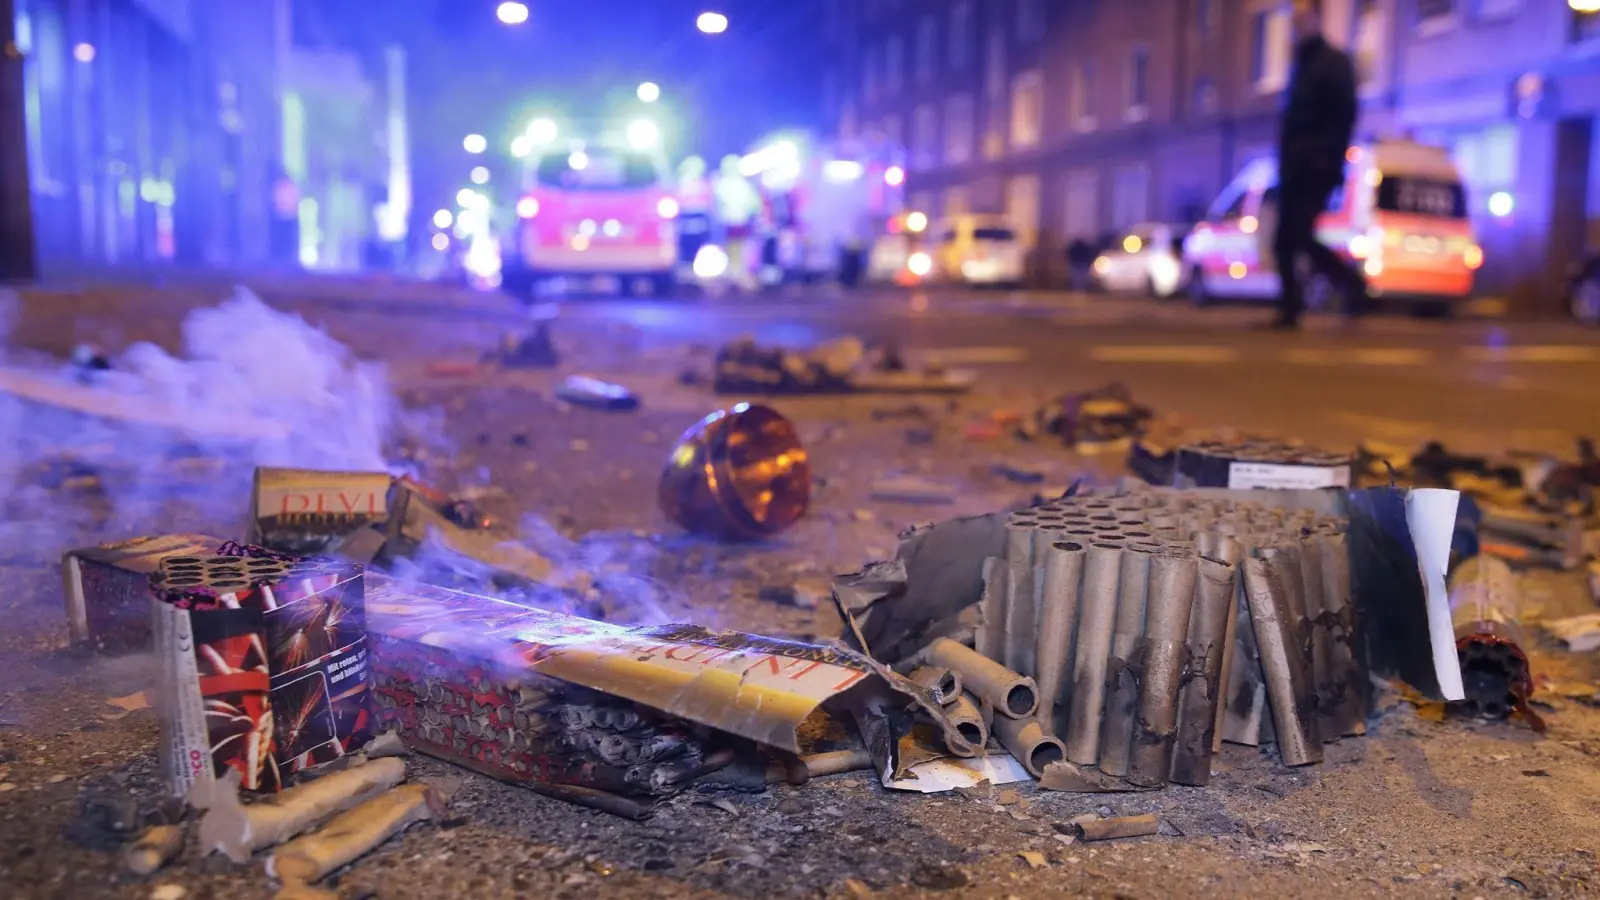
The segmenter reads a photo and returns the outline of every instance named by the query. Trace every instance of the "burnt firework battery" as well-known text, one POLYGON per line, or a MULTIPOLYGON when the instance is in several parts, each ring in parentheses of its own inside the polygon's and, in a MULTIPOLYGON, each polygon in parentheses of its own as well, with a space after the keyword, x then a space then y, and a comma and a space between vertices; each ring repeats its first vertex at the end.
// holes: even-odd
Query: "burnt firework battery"
POLYGON ((1064 737, 1068 760, 1079 765, 1093 765, 1098 761, 1106 695, 1106 678, 1117 606, 1122 550, 1117 545, 1096 542, 1090 545, 1086 554, 1075 652, 1067 733, 1064 737))
POLYGON ((1197 568, 1196 588, 1187 637, 1187 664, 1179 699, 1178 734, 1174 745, 1170 777, 1175 783, 1203 786, 1209 781, 1216 717, 1222 690, 1221 675, 1237 580, 1237 568, 1223 560, 1201 555, 1197 568))
POLYGON ((1323 580, 1323 609, 1319 616, 1331 639, 1329 643, 1329 667, 1332 677, 1329 699, 1336 735, 1357 735, 1366 733, 1367 681, 1361 670, 1357 653, 1357 639, 1348 553, 1347 537, 1340 531, 1324 530, 1316 535, 1323 580))
POLYGON ((1032 674, 1033 640, 1037 619, 1037 608, 1034 584, 1033 533, 1038 520, 1034 517, 1013 516, 1006 526, 1006 542, 1007 578, 1001 663, 1020 674, 1032 674))
POLYGON ((1322 758, 1310 688, 1310 676, 1300 641, 1295 632, 1287 582, 1297 575, 1289 567, 1287 554, 1281 547, 1256 548, 1245 561, 1245 573, 1253 631, 1260 655, 1280 759, 1285 765, 1294 766, 1320 762, 1322 758))
POLYGON ((1155 551, 1154 545, 1131 544, 1124 549, 1119 570, 1119 594, 1107 674, 1110 685, 1098 765, 1102 772, 1120 777, 1127 774, 1132 740, 1137 714, 1139 687, 1142 676, 1142 658, 1137 654, 1145 626, 1150 564, 1155 551))
POLYGON ((1065 722, 1057 707, 1070 695, 1072 663, 1086 551, 1085 545, 1074 541, 1062 541, 1050 545, 1045 555, 1041 596, 1041 619, 1038 634, 1036 679, 1039 690, 1039 704, 1036 716, 1047 732, 1059 735, 1065 722))

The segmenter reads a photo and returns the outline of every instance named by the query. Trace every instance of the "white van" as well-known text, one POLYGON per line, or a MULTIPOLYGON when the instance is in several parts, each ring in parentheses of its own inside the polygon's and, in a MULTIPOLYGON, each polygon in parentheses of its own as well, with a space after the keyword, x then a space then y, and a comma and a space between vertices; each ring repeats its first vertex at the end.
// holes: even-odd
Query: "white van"
MULTIPOLYGON (((1349 147, 1344 184, 1335 190, 1317 224, 1317 238, 1365 271, 1373 296, 1406 300, 1420 311, 1445 312, 1469 298, 1484 257, 1470 223, 1465 189, 1457 167, 1445 149, 1413 143, 1387 141, 1349 147)), ((1278 181, 1276 159, 1254 160, 1230 183, 1184 242, 1183 258, 1191 300, 1200 305, 1221 298, 1275 300, 1280 289, 1272 245, 1276 220, 1278 181)), ((1330 304, 1334 288, 1317 274, 1307 283, 1306 300, 1311 309, 1330 304)))

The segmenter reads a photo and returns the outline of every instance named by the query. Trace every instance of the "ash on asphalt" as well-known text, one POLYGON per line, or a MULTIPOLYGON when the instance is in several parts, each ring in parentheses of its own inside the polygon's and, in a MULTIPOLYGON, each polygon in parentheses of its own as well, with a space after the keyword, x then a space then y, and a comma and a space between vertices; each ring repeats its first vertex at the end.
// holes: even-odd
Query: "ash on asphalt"
MULTIPOLYGON (((420 825, 334 876, 340 896, 381 898, 622 897, 1020 896, 1083 893, 1099 896, 1312 897, 1572 895, 1594 890, 1600 713, 1579 703, 1554 701, 1543 738, 1513 724, 1432 723, 1397 704, 1374 723, 1369 737, 1330 745, 1324 766, 1286 771, 1270 753, 1230 745, 1219 755, 1212 786, 1133 795, 1055 795, 1031 789, 926 796, 886 791, 861 772, 755 794, 687 792, 640 824, 582 810, 420 756, 408 758, 416 777, 462 779, 445 823, 420 825), (1163 836, 1091 846, 1071 842, 1065 823, 1075 815, 1157 813, 1168 825, 1163 836), (1041 853, 1047 865, 1035 869, 1017 854, 1041 853)), ((620 342, 608 325, 562 331, 564 356, 641 393, 643 409, 623 415, 562 408, 550 399, 559 372, 486 373, 452 379, 426 376, 423 363, 442 355, 416 322, 343 311, 322 319, 364 357, 387 356, 408 408, 434 411, 455 452, 439 454, 428 473, 447 488, 487 481, 505 490, 494 512, 511 519, 532 515, 571 540, 605 530, 627 551, 585 562, 652 586, 661 617, 772 634, 829 639, 839 631, 828 605, 810 609, 760 600, 762 587, 833 575, 892 552, 897 531, 930 515, 925 508, 870 502, 871 481, 895 470, 967 485, 940 517, 991 510, 1031 492, 992 473, 995 458, 1047 470, 1056 484, 1093 467, 1052 445, 968 442, 961 435, 965 416, 1026 403, 997 368, 982 389, 932 425, 934 440, 907 443, 903 423, 872 419, 881 399, 785 399, 780 407, 801 424, 819 478, 812 512, 796 529, 768 543, 733 547, 676 535, 655 508, 655 475, 676 434, 719 402, 675 379, 681 367, 707 355, 634 337, 620 342)), ((148 684, 148 659, 103 659, 67 646, 54 549, 20 541, 0 552, 0 888, 15 898, 270 897, 274 891, 259 862, 244 866, 187 852, 175 867, 141 880, 119 869, 120 822, 163 816, 155 756, 158 727, 150 709, 127 713, 105 703, 148 684)), ((137 523, 140 527, 237 533, 243 523, 248 473, 171 465, 170 477, 234 496, 235 517, 175 498, 137 523)), ((78 545, 129 536, 127 520, 109 530, 95 494, 47 489, 78 545)), ((499 339, 496 329, 484 328, 449 345, 468 359, 499 339)), ((607 613, 623 620, 640 614, 634 602, 607 613)))

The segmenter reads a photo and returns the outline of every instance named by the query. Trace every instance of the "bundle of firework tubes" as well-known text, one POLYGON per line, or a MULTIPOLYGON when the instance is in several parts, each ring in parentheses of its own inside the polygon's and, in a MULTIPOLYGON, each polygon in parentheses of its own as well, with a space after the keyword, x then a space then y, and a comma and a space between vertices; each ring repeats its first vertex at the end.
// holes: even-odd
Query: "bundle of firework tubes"
POLYGON ((1248 744, 1274 742, 1284 765, 1320 763, 1322 742, 1364 732, 1364 679, 1357 653, 1344 520, 1308 509, 1286 509, 1227 496, 1231 492, 1145 489, 1068 497, 1009 515, 1002 556, 987 558, 971 649, 945 636, 933 640, 913 660, 929 668, 912 679, 938 685, 939 668, 955 673, 968 693, 950 703, 948 715, 981 746, 983 724, 1037 778, 1048 769, 1092 773, 1096 786, 1080 790, 1151 789, 1167 783, 1206 785, 1212 755, 1223 739, 1248 744))

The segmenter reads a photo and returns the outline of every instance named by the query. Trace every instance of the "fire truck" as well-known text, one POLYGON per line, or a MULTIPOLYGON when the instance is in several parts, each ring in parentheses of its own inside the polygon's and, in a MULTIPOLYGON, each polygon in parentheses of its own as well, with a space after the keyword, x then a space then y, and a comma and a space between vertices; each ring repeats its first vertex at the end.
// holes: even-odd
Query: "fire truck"
POLYGON ((752 254, 760 279, 769 284, 781 281, 809 281, 837 276, 846 281, 859 280, 870 247, 904 211, 904 151, 880 138, 834 143, 815 142, 800 134, 780 134, 763 141, 740 159, 739 172, 756 187, 764 203, 757 236, 759 252, 752 254))

